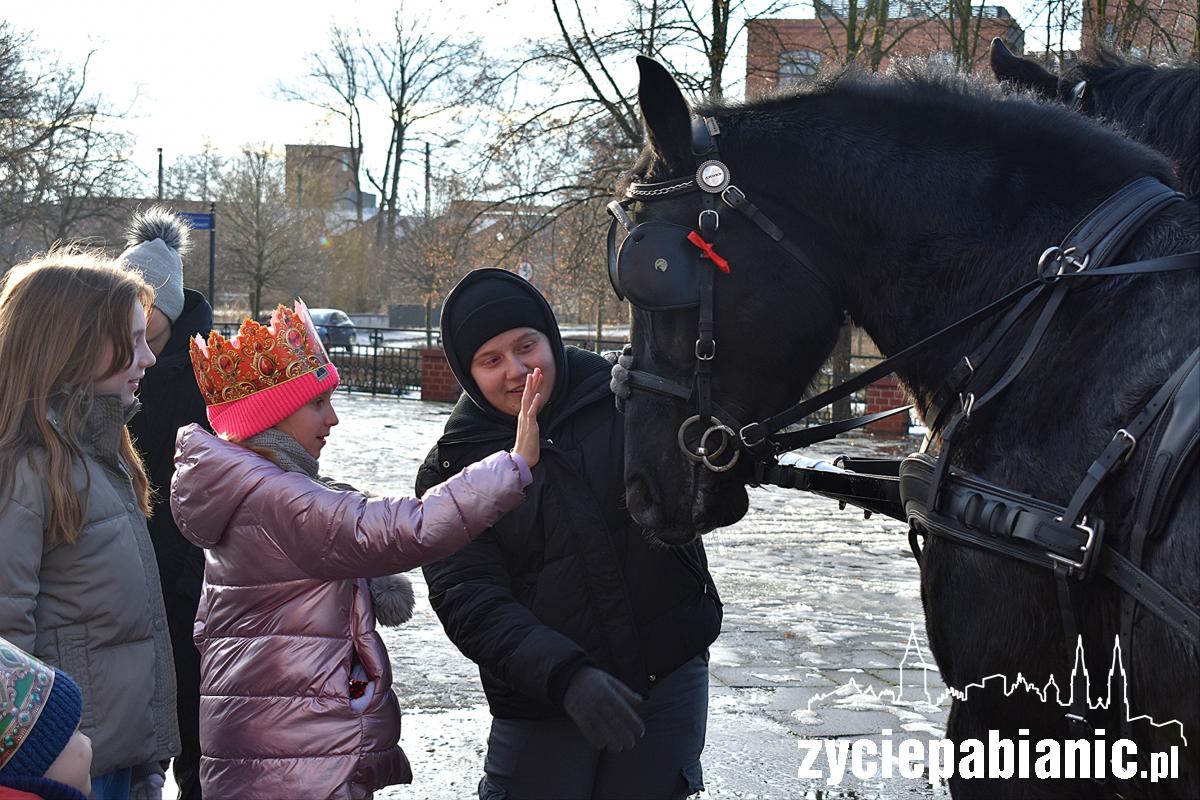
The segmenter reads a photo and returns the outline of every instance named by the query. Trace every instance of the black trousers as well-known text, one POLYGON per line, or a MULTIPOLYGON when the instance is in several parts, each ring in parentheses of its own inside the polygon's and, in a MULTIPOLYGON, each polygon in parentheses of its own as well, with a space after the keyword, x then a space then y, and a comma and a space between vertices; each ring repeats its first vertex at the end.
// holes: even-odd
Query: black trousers
POLYGON ((489 738, 484 777, 479 784, 479 800, 681 800, 704 789, 700 759, 705 739, 708 704, 708 667, 706 654, 695 657, 658 682, 637 709, 645 725, 645 735, 631 751, 612 753, 592 748, 569 717, 544 720, 494 719, 489 738))
POLYGON ((174 658, 177 690, 177 714, 181 743, 181 754, 173 760, 171 770, 179 790, 179 800, 202 800, 199 776, 200 747, 199 736, 200 656, 193 640, 193 630, 198 601, 183 597, 177 592, 164 597, 174 658))

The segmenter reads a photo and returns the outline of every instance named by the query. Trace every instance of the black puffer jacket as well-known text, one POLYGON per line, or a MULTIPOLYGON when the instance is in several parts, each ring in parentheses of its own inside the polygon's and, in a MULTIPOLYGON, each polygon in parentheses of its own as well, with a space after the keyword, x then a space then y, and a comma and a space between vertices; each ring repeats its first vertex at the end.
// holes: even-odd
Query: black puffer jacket
POLYGON ((156 554, 168 615, 177 607, 189 608, 193 618, 201 590, 204 561, 203 552, 183 537, 171 516, 169 491, 174 470, 176 435, 180 427, 195 422, 209 429, 204 401, 195 379, 189 355, 189 340, 195 335, 207 336, 212 327, 213 315, 210 305, 200 293, 185 288, 185 304, 163 351, 142 379, 139 394, 141 409, 128 426, 143 459, 154 494, 152 502, 152 515, 147 524, 156 554))
MULTIPOLYGON (((701 543, 673 549, 651 546, 623 506, 623 426, 608 388, 610 363, 596 354, 567 347, 556 360, 569 377, 541 417, 542 452, 525 503, 460 552, 424 568, 432 604, 453 643, 477 664, 493 716, 504 718, 544 718, 562 715, 562 696, 571 677, 585 663, 607 669, 636 691, 645 692, 653 683, 707 648, 720 631, 721 608, 701 543)), ((515 424, 485 412, 464 393, 439 440, 417 475, 418 495, 479 457, 514 444, 515 424)))

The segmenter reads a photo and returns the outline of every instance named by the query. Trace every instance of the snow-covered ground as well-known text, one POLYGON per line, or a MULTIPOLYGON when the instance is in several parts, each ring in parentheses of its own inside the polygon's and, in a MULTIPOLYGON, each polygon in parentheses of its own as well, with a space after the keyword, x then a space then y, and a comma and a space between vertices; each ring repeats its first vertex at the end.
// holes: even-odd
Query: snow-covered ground
MULTIPOLYGON (((925 704, 925 687, 935 694, 942 686, 935 669, 922 669, 920 651, 906 650, 912 632, 925 644, 916 568, 900 523, 876 516, 869 520, 851 508, 841 512, 833 501, 785 489, 751 489, 751 512, 739 523, 705 537, 710 562, 726 607, 723 633, 711 649, 709 730, 703 762, 707 789, 699 798, 728 798, 858 800, 949 796, 944 788, 930 789, 923 780, 894 778, 827 786, 823 780, 798 778, 802 738, 880 739, 887 728, 894 737, 938 735, 945 723, 946 710, 925 704)), ((396 687, 405 715, 401 742, 414 766, 415 783, 378 792, 379 800, 460 800, 473 797, 481 772, 489 717, 474 665, 450 644, 429 605, 420 570, 411 573, 419 599, 413 621, 383 634, 393 660, 396 687)), ((330 435, 321 471, 376 494, 411 494, 418 464, 440 433, 451 406, 412 400, 338 394, 335 402, 343 423, 330 435)), ((867 439, 810 449, 808 455, 831 460, 841 452, 869 453, 879 449, 867 439)))

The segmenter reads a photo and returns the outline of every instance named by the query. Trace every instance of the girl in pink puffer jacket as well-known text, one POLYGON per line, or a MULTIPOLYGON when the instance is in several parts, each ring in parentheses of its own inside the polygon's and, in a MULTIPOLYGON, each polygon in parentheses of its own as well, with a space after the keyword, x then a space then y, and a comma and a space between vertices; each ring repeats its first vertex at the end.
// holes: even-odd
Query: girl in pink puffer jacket
POLYGON ((317 479, 317 458, 331 428, 339 422, 330 400, 339 379, 301 302, 293 312, 280 305, 268 328, 248 319, 230 342, 215 333, 191 344, 191 358, 216 437, 193 424, 179 431, 170 507, 182 533, 206 552, 205 583, 193 635, 201 654, 201 784, 208 800, 360 799, 384 786, 412 781, 408 761, 399 746, 400 710, 391 686, 390 662, 378 633, 366 578, 401 572, 454 553, 519 504, 539 456, 537 414, 542 403, 539 373, 526 382, 513 452, 495 453, 427 492, 423 498, 373 498, 317 479))

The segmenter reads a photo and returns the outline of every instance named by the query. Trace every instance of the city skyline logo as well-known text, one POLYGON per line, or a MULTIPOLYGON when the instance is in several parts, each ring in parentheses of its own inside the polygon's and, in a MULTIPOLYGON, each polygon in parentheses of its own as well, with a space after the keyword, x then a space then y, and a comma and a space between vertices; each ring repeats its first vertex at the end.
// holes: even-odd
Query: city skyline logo
POLYGON ((1128 698, 1127 677, 1119 637, 1114 637, 1114 645, 1107 678, 1107 694, 1093 698, 1091 691, 1091 675, 1088 670, 1081 635, 1077 640, 1068 693, 1064 699, 1062 688, 1052 674, 1042 686, 1030 681, 1019 671, 1013 680, 1003 673, 993 674, 968 684, 961 689, 948 687, 931 690, 929 686, 929 673, 937 668, 925 657, 914 623, 910 623, 910 633, 899 667, 899 686, 878 690, 872 685, 861 686, 854 677, 841 686, 826 692, 815 693, 808 701, 807 710, 814 711, 814 705, 830 698, 862 696, 900 708, 908 708, 926 713, 944 710, 947 700, 958 699, 968 703, 971 689, 984 689, 997 682, 1006 698, 1019 691, 1034 695, 1042 704, 1054 703, 1068 711, 1077 692, 1086 697, 1088 710, 1112 709, 1115 701, 1123 708, 1123 720, 1128 723, 1145 722, 1156 728, 1175 728, 1184 747, 1188 744, 1181 721, 1174 719, 1159 723, 1147 714, 1133 715, 1128 698), (916 671, 921 675, 920 687, 909 687, 905 681, 906 672, 916 671), (906 696, 905 691, 910 689, 917 697, 906 696))

